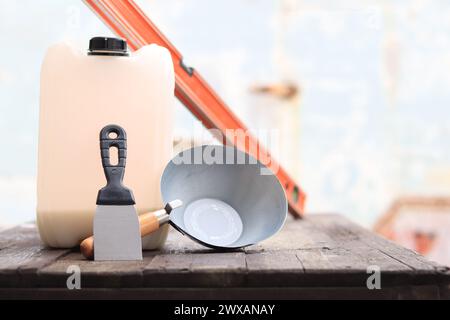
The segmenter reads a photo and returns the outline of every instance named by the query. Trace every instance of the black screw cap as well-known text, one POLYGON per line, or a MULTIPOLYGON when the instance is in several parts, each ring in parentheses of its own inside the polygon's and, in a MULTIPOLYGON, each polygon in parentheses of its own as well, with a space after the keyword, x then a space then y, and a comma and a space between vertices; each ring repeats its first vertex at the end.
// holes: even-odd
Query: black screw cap
POLYGON ((118 55, 122 56, 124 55, 128 55, 127 44, 125 40, 120 39, 116 38, 102 37, 95 37, 90 39, 89 46, 89 55, 118 55))

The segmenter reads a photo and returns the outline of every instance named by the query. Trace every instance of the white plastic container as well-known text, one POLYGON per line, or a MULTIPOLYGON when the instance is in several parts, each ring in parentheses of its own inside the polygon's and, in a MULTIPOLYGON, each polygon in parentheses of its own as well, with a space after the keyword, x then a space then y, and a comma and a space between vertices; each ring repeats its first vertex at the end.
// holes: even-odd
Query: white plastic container
MULTIPOLYGON (((127 161, 124 184, 133 191, 139 214, 159 208, 163 205, 160 192, 160 177, 167 162, 172 158, 172 148, 174 81, 173 65, 168 49, 155 45, 146 46, 128 56, 116 55, 117 40, 96 38, 97 44, 103 39, 107 45, 114 45, 100 50, 94 46, 93 55, 65 43, 57 44, 49 48, 42 65, 41 76, 38 168, 37 203, 37 220, 41 239, 47 246, 64 248, 76 246, 86 237, 92 235, 92 224, 98 190, 106 184, 101 163, 99 144, 99 132, 106 124, 118 124, 126 130, 128 141, 127 161)), ((143 248, 154 249, 163 246, 168 230, 166 226, 160 231, 143 239, 143 248)))

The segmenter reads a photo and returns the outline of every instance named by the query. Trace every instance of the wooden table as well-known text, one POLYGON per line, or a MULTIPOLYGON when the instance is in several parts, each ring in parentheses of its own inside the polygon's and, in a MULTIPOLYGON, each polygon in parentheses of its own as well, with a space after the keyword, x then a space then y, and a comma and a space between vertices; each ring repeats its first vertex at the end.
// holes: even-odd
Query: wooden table
POLYGON ((233 252, 216 252, 200 246, 172 229, 164 251, 145 252, 143 262, 96 262, 84 260, 78 250, 55 250, 44 248, 40 243, 35 225, 31 224, 18 226, 0 233, 0 298, 103 298, 200 299, 221 298, 246 299, 357 298, 385 298, 389 299, 410 298, 416 299, 429 298, 450 298, 450 274, 448 268, 434 264, 418 254, 387 241, 337 215, 308 215, 304 220, 289 219, 281 232, 266 242, 233 252), (67 290, 68 267, 75 265, 81 269, 81 289, 67 290), (381 289, 367 289, 366 282, 371 273, 367 273, 368 266, 378 266, 380 270, 381 289))

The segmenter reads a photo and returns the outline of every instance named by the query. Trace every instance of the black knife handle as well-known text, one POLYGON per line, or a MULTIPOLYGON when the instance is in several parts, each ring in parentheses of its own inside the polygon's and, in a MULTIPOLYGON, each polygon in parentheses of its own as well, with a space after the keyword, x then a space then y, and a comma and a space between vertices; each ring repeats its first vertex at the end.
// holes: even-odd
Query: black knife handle
POLYGON ((123 185, 123 180, 126 162, 127 150, 127 139, 125 130, 117 125, 106 125, 100 132, 100 145, 102 164, 107 182, 106 186, 99 190, 97 198, 97 205, 135 205, 134 197, 131 190, 130 190, 123 185), (110 159, 110 150, 113 146, 118 149, 118 162, 116 165, 112 165, 110 159))

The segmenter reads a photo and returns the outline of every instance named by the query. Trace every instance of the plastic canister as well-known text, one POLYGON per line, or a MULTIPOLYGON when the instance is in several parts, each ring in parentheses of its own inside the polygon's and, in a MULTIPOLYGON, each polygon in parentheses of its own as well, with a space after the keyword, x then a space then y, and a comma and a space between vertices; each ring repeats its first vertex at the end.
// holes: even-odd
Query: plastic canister
MULTIPOLYGON (((81 50, 67 43, 59 43, 49 48, 44 59, 41 71, 37 193, 37 221, 42 241, 48 246, 64 248, 78 245, 83 239, 92 234, 92 224, 97 192, 105 183, 98 145, 99 130, 108 124, 118 124, 127 131, 128 141, 127 165, 124 184, 134 192, 138 214, 159 208, 163 205, 159 188, 160 178, 166 164, 172 156, 174 87, 174 71, 170 54, 167 49, 156 45, 145 46, 133 53, 127 51, 126 42, 121 39, 98 37, 90 40, 89 51, 81 50)), ((155 249, 162 246, 167 236, 167 226, 160 231, 143 239, 143 249, 155 249)))

